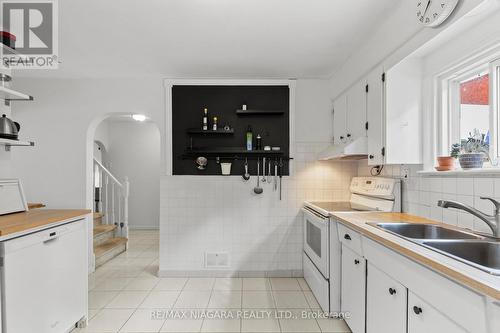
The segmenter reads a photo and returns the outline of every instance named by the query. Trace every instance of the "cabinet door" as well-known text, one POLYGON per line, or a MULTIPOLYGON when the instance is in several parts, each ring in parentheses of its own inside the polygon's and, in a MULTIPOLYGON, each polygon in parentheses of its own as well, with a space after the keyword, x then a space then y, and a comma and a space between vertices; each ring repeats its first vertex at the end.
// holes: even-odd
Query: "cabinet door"
POLYGON ((402 285, 374 266, 368 263, 367 274, 367 287, 366 321, 367 333, 376 333, 380 332, 389 333, 400 333, 406 331, 407 319, 407 288, 402 285))
POLYGON ((366 286, 366 262, 364 258, 358 255, 344 245, 342 245, 342 271, 341 304, 342 312, 348 314, 345 319, 350 328, 353 333, 364 333, 365 329, 365 308, 366 286))
POLYGON ((384 157, 382 154, 382 148, 383 150, 385 140, 384 135, 384 106, 383 108, 385 89, 385 83, 382 81, 383 69, 376 69, 370 73, 367 79, 368 88, 367 105, 367 111, 368 129, 367 133, 368 137, 368 152, 369 154, 368 165, 375 165, 384 164, 384 157))
POLYGON ((367 99, 366 84, 365 80, 362 80, 349 89, 347 93, 347 133, 348 139, 355 139, 366 135, 366 127, 367 116, 366 111, 367 99))
POLYGON ((334 144, 340 144, 346 142, 346 128, 347 106, 347 95, 342 95, 334 101, 334 144))
POLYGON ((408 293, 408 333, 444 333, 442 332, 451 333, 466 333, 467 331, 458 325, 446 316, 411 292, 410 290, 408 293))

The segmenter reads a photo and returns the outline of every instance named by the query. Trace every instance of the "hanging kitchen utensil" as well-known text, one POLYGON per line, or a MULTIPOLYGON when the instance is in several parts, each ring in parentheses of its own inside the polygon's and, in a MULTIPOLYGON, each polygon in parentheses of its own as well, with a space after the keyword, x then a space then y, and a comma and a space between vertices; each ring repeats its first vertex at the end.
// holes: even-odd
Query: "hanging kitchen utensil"
POLYGON ((269 158, 268 167, 267 181, 270 185, 272 182, 272 177, 271 179, 272 175, 271 172, 272 164, 272 160, 270 159, 269 158))
POLYGON ((245 182, 249 180, 250 179, 250 175, 248 171, 248 160, 249 159, 245 158, 244 169, 245 171, 242 177, 245 182))
POLYGON ((16 122, 13 121, 4 114, 0 117, 0 138, 18 140, 18 133, 20 129, 20 124, 16 122))
POLYGON ((260 186, 259 182, 260 166, 260 160, 258 157, 257 164, 257 185, 254 189, 254 193, 257 194, 261 194, 263 193, 263 189, 260 186))
POLYGON ((278 161, 279 160, 275 159, 274 164, 274 175, 273 190, 276 191, 277 189, 277 173, 278 165, 278 161))
POLYGON ((264 156, 263 161, 263 175, 261 180, 264 184, 266 181, 266 159, 264 156))
POLYGON ((283 162, 282 158, 280 158, 279 167, 279 197, 281 201, 282 199, 282 182, 283 166, 283 162))

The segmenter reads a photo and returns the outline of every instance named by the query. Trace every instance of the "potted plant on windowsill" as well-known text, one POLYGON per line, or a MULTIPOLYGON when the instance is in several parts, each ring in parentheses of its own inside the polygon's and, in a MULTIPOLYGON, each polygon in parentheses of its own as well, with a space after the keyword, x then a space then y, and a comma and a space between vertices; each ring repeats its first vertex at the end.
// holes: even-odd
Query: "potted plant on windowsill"
POLYGON ((484 159, 489 159, 489 144, 486 139, 486 135, 482 134, 476 129, 475 129, 473 134, 470 133, 468 139, 462 141, 460 154, 459 156, 459 160, 461 168, 465 170, 478 168, 482 168, 484 163, 484 159))

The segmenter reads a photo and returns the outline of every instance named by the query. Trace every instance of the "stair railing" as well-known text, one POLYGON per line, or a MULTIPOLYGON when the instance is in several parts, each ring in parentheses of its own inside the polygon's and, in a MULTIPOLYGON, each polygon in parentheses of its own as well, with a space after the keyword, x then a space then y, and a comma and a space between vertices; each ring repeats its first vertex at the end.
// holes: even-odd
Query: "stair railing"
POLYGON ((117 225, 121 237, 128 237, 128 220, 129 216, 128 211, 128 206, 130 187, 128 177, 125 177, 123 181, 119 181, 117 177, 112 174, 102 163, 94 159, 94 171, 98 175, 94 175, 94 179, 99 179, 99 193, 97 209, 104 214, 103 219, 103 224, 112 224, 117 225))

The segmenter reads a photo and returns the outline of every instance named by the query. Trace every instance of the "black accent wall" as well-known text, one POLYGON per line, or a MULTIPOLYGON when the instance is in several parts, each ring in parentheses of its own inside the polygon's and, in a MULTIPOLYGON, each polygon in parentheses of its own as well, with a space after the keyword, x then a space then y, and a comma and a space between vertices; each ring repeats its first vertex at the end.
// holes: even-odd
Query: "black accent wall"
POLYGON ((274 161, 282 156, 284 166, 282 175, 288 175, 289 139, 289 86, 194 86, 178 85, 172 87, 172 133, 173 155, 173 175, 221 175, 220 165, 215 162, 218 156, 222 162, 232 162, 231 175, 242 175, 244 168, 244 158, 248 158, 250 173, 255 176, 257 158, 268 157, 274 161), (263 146, 281 146, 281 152, 266 152, 260 151, 246 152, 246 132, 249 125, 253 128, 254 144, 258 133, 262 136, 263 146), (203 108, 208 108, 209 122, 209 130, 212 130, 212 120, 215 115, 218 119, 218 126, 221 130, 226 124, 234 128, 234 133, 195 133, 189 129, 202 129, 203 108), (195 161, 198 156, 203 156, 209 159, 207 168, 203 171, 198 170, 195 161), (243 104, 247 104, 248 114, 236 113, 241 109, 243 104))

